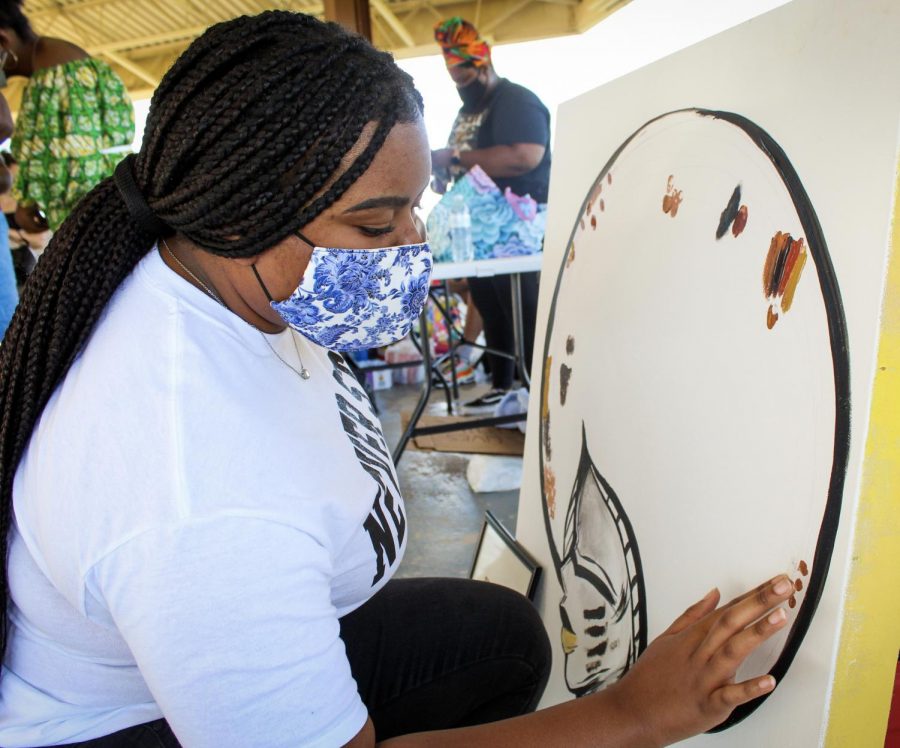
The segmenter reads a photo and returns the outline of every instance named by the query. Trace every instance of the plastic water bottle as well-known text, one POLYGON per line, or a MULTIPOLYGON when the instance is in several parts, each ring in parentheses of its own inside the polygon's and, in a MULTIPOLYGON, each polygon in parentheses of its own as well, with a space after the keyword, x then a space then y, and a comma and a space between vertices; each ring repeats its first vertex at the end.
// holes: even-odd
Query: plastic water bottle
POLYGON ((454 262, 465 262, 474 260, 474 247, 472 237, 470 213, 462 196, 457 194, 453 202, 449 219, 451 259, 454 262))

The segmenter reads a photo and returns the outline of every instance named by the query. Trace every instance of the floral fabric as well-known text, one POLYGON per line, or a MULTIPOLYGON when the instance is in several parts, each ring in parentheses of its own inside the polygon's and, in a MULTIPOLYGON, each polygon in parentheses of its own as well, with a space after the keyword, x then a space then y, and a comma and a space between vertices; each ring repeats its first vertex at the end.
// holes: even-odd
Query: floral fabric
POLYGON ((120 78, 108 65, 91 57, 35 71, 25 88, 11 146, 12 153, 19 163, 19 170, 13 194, 19 203, 25 205, 36 204, 45 214, 51 229, 56 230, 78 201, 104 178, 110 175, 134 139, 134 116, 132 103, 120 78))
POLYGON ((518 196, 508 188, 502 192, 480 167, 475 166, 455 182, 453 188, 445 194, 429 215, 427 221, 428 236, 436 262, 451 261, 450 215, 452 206, 458 195, 462 196, 470 214, 472 236, 476 259, 534 254, 541 251, 546 223, 546 204, 539 204, 529 196, 518 196))
POLYGON ((382 347, 405 337, 424 306, 427 297, 432 267, 432 255, 427 243, 372 250, 358 250, 315 247, 309 265, 297 290, 284 302, 271 301, 272 308, 294 329, 315 343, 329 349, 342 351, 382 347))

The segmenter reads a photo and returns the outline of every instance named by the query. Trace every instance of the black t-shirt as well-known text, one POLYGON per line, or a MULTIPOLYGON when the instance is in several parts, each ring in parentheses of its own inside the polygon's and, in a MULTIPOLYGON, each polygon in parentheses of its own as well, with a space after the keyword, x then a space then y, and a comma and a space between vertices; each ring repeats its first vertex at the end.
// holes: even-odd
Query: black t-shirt
POLYGON ((536 95, 524 87, 502 78, 491 94, 483 110, 477 113, 465 113, 461 111, 454 129, 461 126, 476 129, 476 133, 454 133, 450 141, 465 141, 474 134, 474 142, 469 146, 479 149, 499 145, 512 145, 518 143, 531 143, 545 146, 545 152, 538 166, 526 174, 514 177, 491 177, 502 191, 508 186, 516 194, 522 196, 529 194, 539 203, 547 203, 551 161, 550 144, 550 115, 548 110, 536 95))

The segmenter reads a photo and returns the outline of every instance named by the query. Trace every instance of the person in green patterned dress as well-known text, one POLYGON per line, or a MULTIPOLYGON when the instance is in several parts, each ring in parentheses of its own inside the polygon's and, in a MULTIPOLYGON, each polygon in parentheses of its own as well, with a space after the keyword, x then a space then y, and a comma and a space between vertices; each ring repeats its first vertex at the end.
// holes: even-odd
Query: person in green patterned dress
POLYGON ((19 204, 16 220, 27 231, 56 230, 80 198, 105 177, 111 176, 116 165, 129 151, 134 135, 133 107, 122 80, 106 63, 92 58, 83 49, 65 40, 36 35, 22 9, 22 0, 0 0, 0 58, 5 75, 28 77, 10 148, 20 166, 13 193, 19 204))

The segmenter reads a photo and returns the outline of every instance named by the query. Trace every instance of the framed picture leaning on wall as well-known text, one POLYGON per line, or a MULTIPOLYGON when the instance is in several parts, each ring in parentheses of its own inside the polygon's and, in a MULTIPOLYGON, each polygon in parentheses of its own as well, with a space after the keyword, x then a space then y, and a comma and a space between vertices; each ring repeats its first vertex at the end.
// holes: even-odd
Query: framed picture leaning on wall
POLYGON ((541 573, 541 568, 535 560, 490 511, 486 511, 484 524, 475 552, 470 574, 470 578, 502 585, 517 591, 529 599, 533 599, 541 573))

